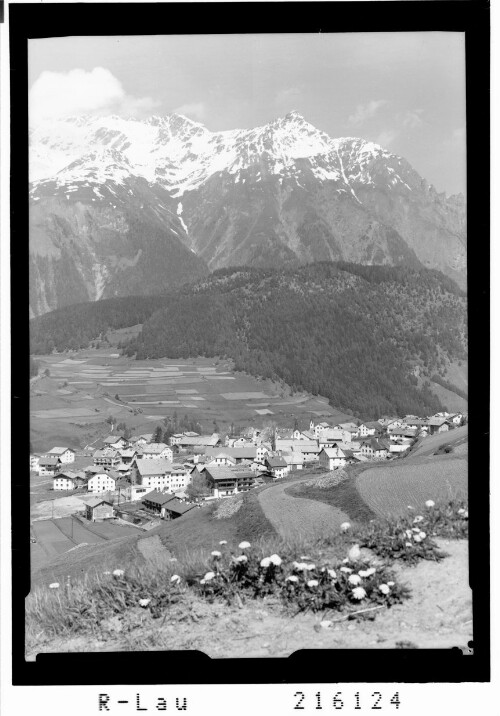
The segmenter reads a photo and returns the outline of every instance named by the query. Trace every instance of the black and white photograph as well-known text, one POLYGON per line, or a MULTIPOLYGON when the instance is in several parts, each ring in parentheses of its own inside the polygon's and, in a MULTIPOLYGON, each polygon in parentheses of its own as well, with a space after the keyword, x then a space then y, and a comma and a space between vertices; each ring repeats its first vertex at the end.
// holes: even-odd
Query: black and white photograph
MULTIPOLYGON (((469 253, 489 241, 473 220, 474 243, 468 248, 468 167, 471 145, 466 87, 466 32, 441 30, 395 31, 171 33, 159 27, 158 34, 81 33, 27 38, 28 193, 24 276, 29 299, 29 504, 13 504, 13 512, 29 512, 23 659, 29 664, 51 656, 198 652, 209 660, 286 660, 302 650, 340 655, 368 649, 375 661, 395 652, 403 661, 434 650, 471 659, 478 648, 477 600, 469 535, 469 418, 474 460, 488 511, 488 410, 468 413, 470 281, 469 253)), ((399 709, 399 694, 381 694, 387 711, 399 709)), ((24 469, 28 456, 18 449, 15 457, 19 482, 24 469)), ((488 213, 488 175, 483 210, 488 213)))

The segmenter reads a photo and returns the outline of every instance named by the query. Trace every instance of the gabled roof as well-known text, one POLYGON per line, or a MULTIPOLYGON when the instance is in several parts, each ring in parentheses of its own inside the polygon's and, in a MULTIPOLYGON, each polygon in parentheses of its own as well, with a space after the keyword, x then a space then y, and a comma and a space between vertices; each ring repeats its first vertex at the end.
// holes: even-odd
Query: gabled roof
POLYGON ((379 431, 382 431, 382 425, 377 421, 367 421, 362 424, 369 429, 375 429, 379 431))
POLYGON ((96 450, 93 455, 94 460, 97 456, 97 458, 106 457, 113 458, 113 457, 117 458, 119 456, 117 451, 113 449, 107 448, 103 448, 105 449, 96 450))
POLYGON ((207 447, 204 452, 206 456, 216 457, 220 455, 224 455, 237 459, 254 459, 256 455, 257 449, 254 445, 253 447, 219 448, 207 447))
POLYGON ((190 437, 182 436, 179 441, 179 444, 187 446, 216 446, 220 438, 219 434, 215 433, 211 435, 202 435, 190 437))
POLYGON ((173 472, 173 466, 171 461, 163 458, 156 459, 158 460, 141 459, 137 459, 136 463, 139 473, 142 477, 147 476, 158 476, 173 472))
POLYGON ((165 443, 162 442, 158 443, 152 443, 145 445, 142 449, 142 453, 145 454, 149 453, 154 454, 159 454, 167 448, 171 450, 165 443))
POLYGON ((220 480, 221 481, 233 480, 244 477, 251 476, 253 477, 253 473, 247 470, 237 470, 237 469, 225 466, 210 466, 205 466, 205 473, 207 473, 216 481, 220 480))
POLYGON ((167 492, 162 493, 156 490, 154 490, 142 497, 142 501, 147 501, 154 502, 160 505, 162 505, 174 499, 174 495, 167 492))
POLYGON ((60 463, 60 459, 57 457, 41 457, 39 461, 39 465, 43 467, 44 466, 56 466, 60 463))
POLYGON ((265 461, 268 465, 272 468, 286 467, 287 465, 286 461, 281 457, 280 457, 274 456, 276 457, 267 457, 265 461))
POLYGON ((443 417, 437 417, 439 418, 432 417, 427 420, 427 424, 429 425, 436 426, 440 426, 448 422, 449 418, 443 417))
POLYGON ((110 444, 114 444, 123 439, 126 443, 127 442, 124 437, 120 435, 116 435, 114 436, 111 435, 103 439, 103 443, 110 444))
POLYGON ((174 512, 181 515, 194 508, 195 505, 182 502, 174 496, 174 499, 169 501, 166 507, 167 510, 174 512))
POLYGON ((108 504, 106 505, 112 506, 112 504, 108 501, 101 498, 95 497, 97 498, 92 498, 87 501, 86 500, 86 505, 91 506, 89 507, 94 508, 101 504, 108 504))
POLYGON ((52 456, 55 455, 61 455, 68 450, 69 450, 74 453, 75 452, 73 449, 66 447, 54 447, 47 453, 52 456))

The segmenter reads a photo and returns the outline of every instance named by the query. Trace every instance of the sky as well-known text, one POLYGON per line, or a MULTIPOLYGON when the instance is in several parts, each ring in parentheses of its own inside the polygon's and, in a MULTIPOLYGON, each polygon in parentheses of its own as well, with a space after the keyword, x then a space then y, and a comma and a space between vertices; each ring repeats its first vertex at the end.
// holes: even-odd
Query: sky
POLYGON ((463 33, 418 32, 398 33, 366 33, 139 36, 46 38, 29 41, 29 119, 33 126, 43 119, 82 114, 133 116, 139 118, 176 112, 202 123, 212 131, 260 126, 295 109, 313 125, 334 137, 362 137, 406 158, 438 191, 466 193, 465 118, 465 45, 463 33))

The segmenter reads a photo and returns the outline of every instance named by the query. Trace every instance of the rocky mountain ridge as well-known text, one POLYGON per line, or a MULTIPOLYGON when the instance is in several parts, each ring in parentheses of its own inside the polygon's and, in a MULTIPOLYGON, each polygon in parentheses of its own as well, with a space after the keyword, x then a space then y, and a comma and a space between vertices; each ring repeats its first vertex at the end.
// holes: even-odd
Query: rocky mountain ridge
POLYGON ((414 171, 407 161, 370 142, 357 138, 333 139, 307 122, 299 113, 293 112, 260 128, 214 132, 178 114, 141 121, 116 117, 78 117, 42 125, 30 131, 30 202, 31 310, 36 315, 69 303, 119 295, 160 292, 218 268, 237 265, 276 267, 320 260, 344 260, 368 264, 410 265, 437 268, 465 286, 466 259, 465 198, 440 194, 414 171))

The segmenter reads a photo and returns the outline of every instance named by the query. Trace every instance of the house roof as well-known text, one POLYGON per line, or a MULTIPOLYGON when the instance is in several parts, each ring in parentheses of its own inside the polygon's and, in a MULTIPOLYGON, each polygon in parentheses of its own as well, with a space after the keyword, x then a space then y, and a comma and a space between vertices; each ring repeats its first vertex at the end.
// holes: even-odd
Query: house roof
POLYGON ((61 455, 68 450, 69 450, 74 453, 75 451, 70 448, 66 447, 54 447, 49 451, 48 455, 61 455))
POLYGON ((153 492, 147 493, 144 497, 143 495, 142 501, 148 501, 153 502, 157 504, 162 505, 174 499, 175 499, 173 494, 166 492, 163 493, 156 490, 151 491, 153 492))
POLYGON ((121 440, 126 440, 122 437, 124 436, 117 435, 115 436, 109 436, 103 439, 103 443, 110 444, 114 444, 121 440))
POLYGON ((161 442, 159 443, 152 443, 145 445, 142 449, 142 453, 145 454, 149 453, 154 454, 159 454, 168 447, 165 443, 161 442))
POLYGON ((58 457, 42 457, 44 458, 40 458, 39 463, 40 466, 55 466, 61 463, 58 457))
POLYGON ((168 510, 177 513, 181 515, 194 508, 196 505, 181 502, 181 501, 174 497, 174 499, 170 500, 166 508, 168 510))
POLYGON ((105 449, 96 450, 93 455, 93 458, 110 457, 108 458, 118 457, 118 453, 116 450, 108 448, 103 448, 105 449))
POLYGON ((92 507, 90 508, 94 508, 101 504, 108 504, 106 505, 112 506, 112 504, 108 501, 101 498, 95 497, 97 498, 91 498, 90 500, 86 501, 86 505, 92 507))
POLYGON ((158 460, 138 459, 136 460, 137 468, 141 476, 155 476, 164 475, 173 471, 173 466, 171 461, 163 458, 156 459, 158 460))
POLYGON ((179 441, 179 444, 187 446, 211 446, 215 447, 219 441, 220 437, 216 432, 211 435, 201 435, 190 437, 182 436, 179 441))
POLYGON ((100 471, 100 472, 90 476, 89 481, 95 477, 101 476, 110 478, 116 482, 117 479, 119 479, 120 475, 115 473, 113 475, 107 472, 100 471))
POLYGON ((276 457, 268 457, 266 458, 266 462, 269 466, 273 468, 282 467, 286 467, 287 465, 286 461, 281 457, 280 457, 274 456, 276 457))
POLYGON ((448 418, 444 417, 440 417, 436 418, 432 417, 427 420, 427 424, 429 425, 436 426, 440 426, 447 422, 448 422, 448 418))
POLYGON ((119 450, 119 453, 122 458, 125 457, 133 457, 136 453, 137 455, 137 450, 134 448, 125 448, 119 450))
POLYGON ((375 429, 379 431, 383 430, 382 429, 382 425, 377 421, 369 421, 362 423, 369 429, 375 429))
MULTIPOLYGON (((331 458, 344 457, 345 455, 348 451, 338 447, 336 448, 323 448, 323 450, 327 456, 331 458)), ((352 455, 352 450, 351 453, 352 455)))
POLYGON ((258 448, 254 447, 218 448, 208 447, 204 451, 206 456, 216 457, 223 454, 236 459, 254 459, 258 448))
POLYGON ((239 478, 249 476, 253 476, 252 472, 244 470, 237 470, 233 468, 225 466, 210 466, 205 466, 205 473, 207 473, 216 481, 221 480, 221 481, 238 479, 239 478))

